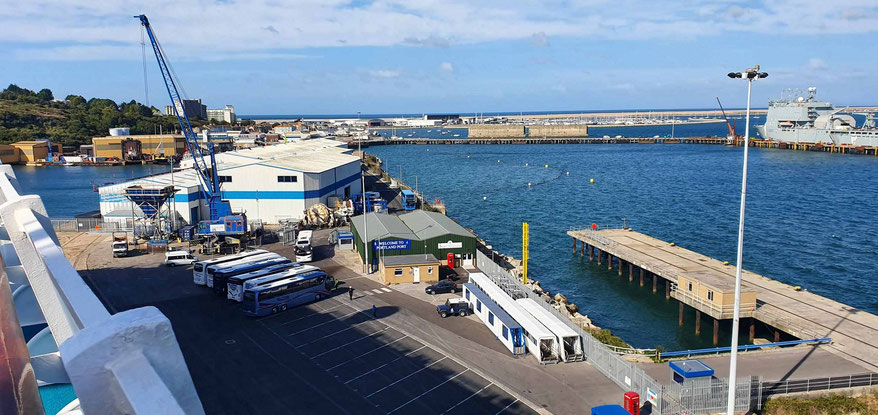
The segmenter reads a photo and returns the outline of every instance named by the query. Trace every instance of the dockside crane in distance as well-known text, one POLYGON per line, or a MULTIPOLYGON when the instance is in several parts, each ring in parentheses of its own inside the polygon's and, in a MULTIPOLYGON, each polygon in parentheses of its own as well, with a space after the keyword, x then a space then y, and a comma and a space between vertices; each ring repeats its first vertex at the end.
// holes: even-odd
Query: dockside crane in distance
POLYGON ((175 80, 173 76, 161 47, 146 16, 140 15, 134 17, 139 19, 149 38, 175 114, 186 141, 186 145, 194 163, 194 168, 198 174, 201 189, 207 199, 210 213, 210 219, 198 222, 198 234, 213 234, 218 236, 239 235, 247 232, 247 223, 246 216, 242 213, 234 214, 228 201, 222 199, 213 143, 207 142, 207 160, 195 134, 193 131, 175 80))
POLYGON ((725 113, 719 98, 715 97, 718 103, 729 130, 728 138, 730 142, 729 144, 736 146, 738 145, 739 136, 737 134, 735 130, 735 126, 730 123, 728 118, 725 113))

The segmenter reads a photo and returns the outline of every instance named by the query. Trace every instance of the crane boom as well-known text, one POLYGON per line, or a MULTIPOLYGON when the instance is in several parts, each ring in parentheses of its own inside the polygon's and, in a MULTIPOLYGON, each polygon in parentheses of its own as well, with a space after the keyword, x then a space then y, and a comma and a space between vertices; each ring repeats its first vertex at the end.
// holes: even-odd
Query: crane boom
POLYGON ((200 223, 199 233, 239 234, 246 232, 246 218, 242 215, 233 215, 228 201, 222 200, 220 190, 220 184, 216 164, 213 143, 208 143, 207 160, 194 132, 174 78, 161 47, 146 15, 133 16, 139 19, 149 38, 172 105, 173 110, 184 136, 188 150, 193 159, 194 167, 198 174, 201 189, 207 198, 210 212, 210 220, 208 224, 200 223), (222 232, 213 226, 223 224, 222 232))
POLYGON ((720 100, 717 96, 716 98, 724 118, 726 121, 727 125, 729 129, 729 136, 736 139, 737 135, 734 128, 729 121, 727 117, 721 104, 720 100))

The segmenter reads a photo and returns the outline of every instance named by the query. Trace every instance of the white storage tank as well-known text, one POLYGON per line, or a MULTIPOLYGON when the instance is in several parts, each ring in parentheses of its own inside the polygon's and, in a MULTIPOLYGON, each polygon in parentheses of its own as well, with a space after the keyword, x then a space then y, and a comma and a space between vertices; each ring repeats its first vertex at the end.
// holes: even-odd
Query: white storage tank
POLYGON ((129 136, 130 134, 130 129, 126 127, 121 127, 117 128, 110 128, 109 131, 110 136, 129 136))

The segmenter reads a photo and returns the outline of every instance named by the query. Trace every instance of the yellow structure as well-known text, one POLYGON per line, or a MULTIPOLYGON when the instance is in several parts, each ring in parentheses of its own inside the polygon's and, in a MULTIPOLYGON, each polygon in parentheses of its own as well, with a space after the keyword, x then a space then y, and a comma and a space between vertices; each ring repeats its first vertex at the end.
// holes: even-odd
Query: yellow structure
POLYGON ((522 227, 522 245, 523 249, 522 262, 522 281, 525 285, 527 282, 528 269, 529 249, 529 226, 527 222, 523 222, 522 227))
POLYGON ((418 283, 422 282, 431 284, 439 281, 439 269, 442 264, 433 254, 414 254, 412 255, 398 255, 385 257, 380 260, 379 273, 382 283, 386 284, 414 283, 418 283))
POLYGON ((4 144, 0 144, 0 161, 4 164, 16 164, 20 162, 20 151, 17 147, 10 145, 4 144))
POLYGON ((94 137, 92 141, 94 148, 94 156, 101 158, 109 158, 122 159, 122 149, 121 142, 127 139, 131 139, 140 141, 142 146, 142 153, 144 156, 159 157, 163 154, 167 156, 175 155, 180 156, 186 151, 186 147, 185 138, 181 135, 163 134, 165 135, 140 135, 118 136, 94 137))
POLYGON ((10 144, 19 150, 19 158, 18 162, 24 163, 33 162, 44 160, 48 157, 49 147, 48 142, 44 141, 21 141, 10 144))

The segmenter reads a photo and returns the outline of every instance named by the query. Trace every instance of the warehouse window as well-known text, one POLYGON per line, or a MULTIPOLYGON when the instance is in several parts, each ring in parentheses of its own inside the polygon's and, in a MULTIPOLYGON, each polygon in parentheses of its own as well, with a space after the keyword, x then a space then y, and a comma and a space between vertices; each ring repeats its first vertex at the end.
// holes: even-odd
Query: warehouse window
POLYGON ((296 183, 297 181, 297 176, 277 176, 277 181, 280 183, 296 183))
POLYGON ((714 295, 713 291, 709 290, 707 292, 707 297, 709 301, 713 301, 714 299, 714 295))
POLYGON ((218 176, 220 184, 221 183, 232 182, 232 176, 218 176))
POLYGON ((468 290, 466 290, 465 295, 466 299, 469 300, 470 300, 470 291, 468 290))
POLYGON ((477 311, 481 312, 481 304, 480 300, 477 299, 476 304, 477 311))
POLYGON ((433 270, 433 267, 431 266, 427 268, 427 272, 428 274, 432 274, 433 270))
POLYGON ((394 270, 394 275, 397 276, 402 276, 403 274, 403 270, 400 268, 398 268, 394 270))
POLYGON ((346 186, 344 189, 344 199, 350 199, 351 197, 351 186, 346 186))
POLYGON ((688 282, 688 291, 692 292, 693 290, 693 286, 692 282, 688 282))
POLYGON ((502 332, 503 338, 508 340, 508 329, 504 324, 502 327, 502 332))
POLYGON ((488 319, 491 326, 495 325, 494 324, 494 317, 493 313, 489 312, 488 315, 488 319))

